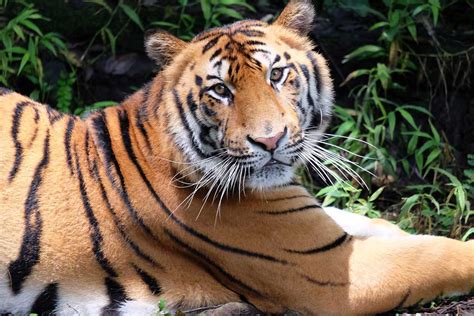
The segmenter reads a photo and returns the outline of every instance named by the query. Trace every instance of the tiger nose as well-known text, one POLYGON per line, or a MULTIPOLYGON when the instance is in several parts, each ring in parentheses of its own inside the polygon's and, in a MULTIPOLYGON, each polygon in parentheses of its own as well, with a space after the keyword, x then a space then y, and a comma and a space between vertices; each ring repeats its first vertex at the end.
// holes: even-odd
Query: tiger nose
POLYGON ((254 144, 262 147, 268 151, 271 151, 278 147, 278 143, 281 139, 286 133, 286 127, 285 130, 271 137, 261 137, 253 138, 249 136, 248 135, 248 140, 252 143, 254 144))

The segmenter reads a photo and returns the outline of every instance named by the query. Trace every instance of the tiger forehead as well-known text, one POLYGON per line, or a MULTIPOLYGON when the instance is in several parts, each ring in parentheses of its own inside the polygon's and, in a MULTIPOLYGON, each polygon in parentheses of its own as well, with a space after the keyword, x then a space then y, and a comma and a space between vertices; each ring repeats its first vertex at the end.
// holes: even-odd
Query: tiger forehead
POLYGON ((258 21, 249 21, 245 23, 237 23, 230 26, 209 31, 198 36, 202 43, 201 47, 203 55, 208 56, 208 63, 207 72, 213 76, 218 77, 225 81, 235 82, 247 76, 251 72, 258 73, 265 72, 273 64, 282 58, 274 51, 273 47, 278 44, 273 42, 266 35, 266 24, 258 21))
POLYGON ((251 37, 257 37, 265 35, 265 30, 268 24, 264 22, 255 20, 242 20, 244 21, 239 21, 232 24, 220 27, 212 28, 208 30, 197 35, 191 42, 198 42, 206 40, 211 38, 215 36, 219 36, 226 35, 231 37, 239 34, 243 35, 247 35, 251 37))

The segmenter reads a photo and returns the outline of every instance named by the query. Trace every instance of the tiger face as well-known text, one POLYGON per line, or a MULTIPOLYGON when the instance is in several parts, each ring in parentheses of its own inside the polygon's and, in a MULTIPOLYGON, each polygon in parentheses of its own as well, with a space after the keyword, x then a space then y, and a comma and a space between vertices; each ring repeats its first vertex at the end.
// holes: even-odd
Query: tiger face
MULTIPOLYGON (((313 45, 306 35, 310 27, 314 14, 312 6, 307 1, 292 1, 273 24, 251 20, 243 21, 202 33, 187 44, 166 33, 158 32, 148 37, 146 46, 149 55, 157 60, 169 60, 164 74, 170 82, 171 90, 165 100, 174 108, 167 123, 174 140, 186 158, 199 172, 198 181, 204 186, 246 187, 253 189, 264 189, 291 183, 296 168, 303 163, 309 140, 313 141, 326 127, 329 121, 332 103, 332 84, 324 58, 313 50, 313 45)), ((188 175, 196 175, 195 170, 190 172, 187 167, 188 175)))

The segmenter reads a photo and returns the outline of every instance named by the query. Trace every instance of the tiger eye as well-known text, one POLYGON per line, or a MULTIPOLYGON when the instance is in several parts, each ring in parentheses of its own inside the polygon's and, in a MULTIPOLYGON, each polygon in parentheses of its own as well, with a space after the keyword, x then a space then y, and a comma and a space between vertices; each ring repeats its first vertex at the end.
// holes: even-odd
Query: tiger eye
POLYGON ((276 69, 272 69, 270 77, 271 81, 278 81, 282 79, 283 73, 282 69, 278 68, 274 68, 276 69))
POLYGON ((222 84, 218 84, 214 86, 214 90, 217 94, 222 95, 224 95, 226 93, 226 89, 224 85, 222 84))

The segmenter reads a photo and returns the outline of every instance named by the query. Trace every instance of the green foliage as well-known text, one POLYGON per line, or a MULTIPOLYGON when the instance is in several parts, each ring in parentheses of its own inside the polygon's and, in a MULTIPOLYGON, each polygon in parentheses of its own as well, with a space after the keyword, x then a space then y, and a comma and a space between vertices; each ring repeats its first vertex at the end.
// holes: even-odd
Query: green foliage
POLYGON ((0 15, 2 17, 8 5, 17 5, 21 8, 16 16, 8 20, 5 25, 0 25, 0 83, 5 86, 14 88, 16 82, 20 76, 30 81, 37 88, 32 91, 30 96, 35 99, 44 99, 46 94, 50 89, 44 79, 44 74, 42 56, 57 56, 66 50, 66 46, 59 34, 51 32, 45 34, 38 26, 36 21, 47 20, 32 5, 22 1, 9 1, 2 0, 0 3, 0 15))
MULTIPOLYGON (((379 211, 387 207, 397 212, 400 227, 412 232, 434 233, 466 238, 474 233, 472 229, 465 231, 469 225, 469 216, 473 214, 470 202, 474 198, 473 189, 474 169, 465 170, 463 175, 455 176, 453 150, 441 132, 436 128, 427 104, 419 103, 402 94, 407 90, 402 84, 421 67, 411 47, 416 44, 419 24, 430 23, 434 28, 437 24, 442 10, 439 0, 383 0, 384 10, 375 12, 372 8, 361 13, 361 9, 369 5, 367 1, 342 1, 344 6, 364 15, 372 14, 380 19, 370 29, 380 33, 377 45, 363 45, 346 56, 343 62, 364 61, 369 67, 355 70, 349 74, 343 84, 356 83, 352 87, 351 94, 355 101, 353 110, 336 106, 335 115, 338 123, 332 133, 348 137, 329 140, 343 149, 353 153, 349 158, 365 169, 374 170, 376 176, 372 178, 362 172, 366 182, 380 188, 371 196, 364 198, 360 188, 355 183, 332 186, 322 189, 318 194, 327 205, 338 201, 338 205, 359 213, 379 211), (397 179, 408 181, 412 184, 397 185, 397 179), (388 186, 381 195, 374 196, 383 186, 388 186), (376 149, 369 147, 367 143, 374 145, 376 149), (354 9, 349 6, 358 4, 354 9)), ((341 150, 333 146, 331 150, 341 150)))
POLYGON ((61 72, 60 76, 57 82, 57 94, 56 99, 57 101, 56 108, 62 112, 67 113, 71 112, 72 101, 73 97, 73 86, 77 79, 75 72, 65 73, 67 72, 61 72))
POLYGON ((242 15, 237 9, 238 7, 251 11, 256 11, 246 0, 201 0, 197 1, 179 0, 176 6, 168 9, 164 20, 151 22, 150 26, 160 27, 172 32, 184 40, 190 40, 199 32, 203 30, 212 27, 220 26, 230 21, 243 19, 242 15), (199 4, 202 14, 201 16, 196 16, 189 13, 190 9, 199 4))
MULTIPOLYGON (((86 59, 87 55, 92 47, 99 38, 106 48, 110 48, 112 55, 116 55, 117 41, 120 36, 129 25, 130 22, 139 27, 139 29, 143 31, 144 27, 138 13, 139 8, 134 8, 125 3, 123 0, 119 0, 117 4, 112 7, 104 0, 84 0, 87 2, 97 5, 98 9, 95 14, 99 14, 105 12, 107 17, 104 24, 96 31, 80 59, 81 64, 86 59), (128 19, 117 32, 113 33, 111 26, 112 22, 121 14, 124 14, 128 19)), ((107 53, 106 49, 89 60, 89 63, 93 63, 105 53, 107 53)))
POLYGON ((171 316, 171 313, 167 312, 167 304, 165 300, 161 299, 158 303, 158 306, 159 310, 156 314, 156 316, 162 315, 167 316, 171 316))

